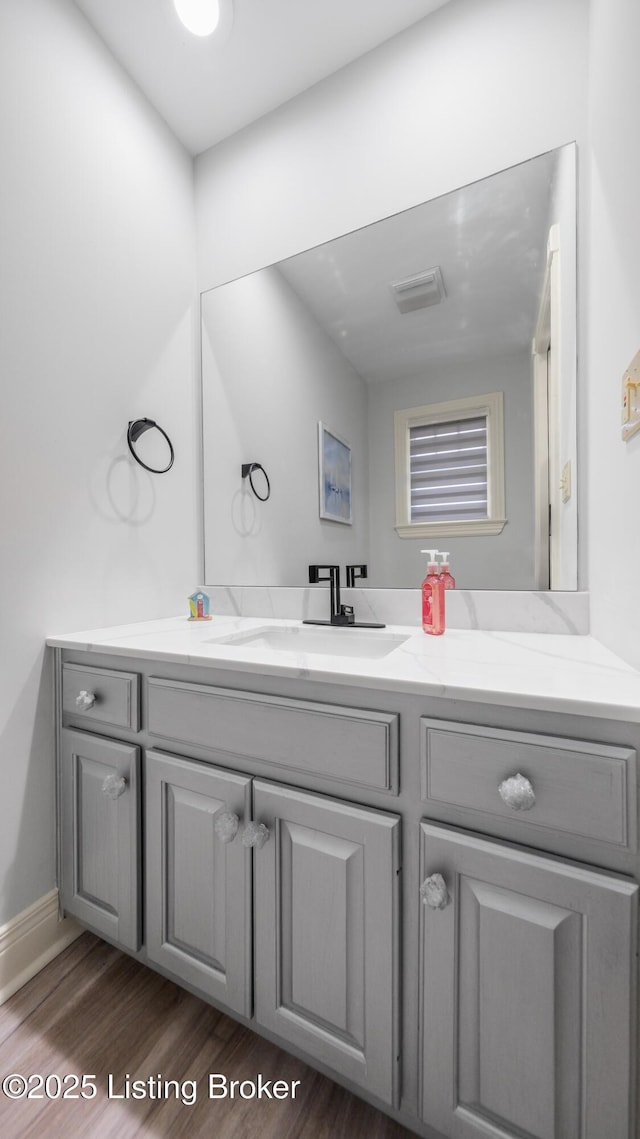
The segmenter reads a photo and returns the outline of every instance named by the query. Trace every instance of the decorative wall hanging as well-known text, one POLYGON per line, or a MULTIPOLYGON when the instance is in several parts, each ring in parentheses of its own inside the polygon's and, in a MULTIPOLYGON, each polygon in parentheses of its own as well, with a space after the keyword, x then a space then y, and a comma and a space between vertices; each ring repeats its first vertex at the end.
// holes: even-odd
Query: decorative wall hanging
POLYGON ((319 422, 318 430, 320 518, 351 525, 352 523, 351 468, 351 448, 348 442, 319 422))

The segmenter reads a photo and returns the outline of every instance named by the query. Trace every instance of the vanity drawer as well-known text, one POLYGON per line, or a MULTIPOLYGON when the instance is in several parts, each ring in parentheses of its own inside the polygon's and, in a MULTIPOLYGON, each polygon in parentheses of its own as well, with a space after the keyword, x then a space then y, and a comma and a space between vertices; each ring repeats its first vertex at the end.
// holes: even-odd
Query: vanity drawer
POLYGON ((377 790, 398 794, 398 715, 284 698, 154 678, 148 678, 148 717, 150 733, 157 737, 264 761, 291 772, 308 774, 377 790))
POLYGON ((139 731, 139 676, 135 673, 117 671, 100 668, 93 668, 72 664, 64 664, 62 671, 63 712, 66 717, 72 716, 80 719, 87 725, 92 722, 135 731, 139 731), (84 705, 76 703, 82 693, 86 694, 84 705))
POLYGON ((630 852, 637 851, 636 820, 636 753, 633 749, 562 738, 488 728, 423 718, 421 722, 421 780, 423 800, 430 804, 434 817, 443 818, 453 808, 453 821, 458 821, 457 807, 473 818, 473 825, 493 833, 515 836, 513 829, 505 830, 500 823, 517 824, 517 837, 540 846, 558 847, 557 835, 576 841, 594 842, 630 852), (500 788, 504 781, 518 774, 528 779, 535 797, 533 804, 525 786, 524 802, 518 800, 518 786, 514 802, 513 787, 500 788))

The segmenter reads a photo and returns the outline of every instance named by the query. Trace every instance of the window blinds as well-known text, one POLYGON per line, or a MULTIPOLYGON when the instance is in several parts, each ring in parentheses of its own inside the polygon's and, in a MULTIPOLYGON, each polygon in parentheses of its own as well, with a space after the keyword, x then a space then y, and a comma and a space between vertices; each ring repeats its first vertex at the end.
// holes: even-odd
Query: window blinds
POLYGON ((480 519, 488 518, 488 467, 487 416, 414 426, 409 429, 410 455, 410 496, 411 522, 480 519))

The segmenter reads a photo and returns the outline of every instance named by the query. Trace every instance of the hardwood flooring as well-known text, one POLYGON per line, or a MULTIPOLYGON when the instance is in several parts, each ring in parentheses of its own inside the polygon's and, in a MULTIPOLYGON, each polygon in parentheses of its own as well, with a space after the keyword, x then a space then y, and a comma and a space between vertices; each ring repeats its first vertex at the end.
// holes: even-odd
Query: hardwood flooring
MULTIPOLYGON (((126 1139, 137 1137, 244 1139, 411 1139, 411 1133, 306 1065, 87 932, 0 1008, 0 1082, 10 1075, 94 1076, 97 1093, 93 1098, 24 1098, 12 1101, 0 1091, 0 1136, 4 1139, 126 1139), (300 1081, 295 1098, 277 1099, 209 1098, 208 1075, 223 1074, 228 1081, 254 1081, 260 1072, 264 1080, 300 1081), (129 1081, 140 1080, 148 1095, 143 1099, 123 1098, 128 1073, 129 1081), (162 1097, 157 1096, 157 1081, 175 1081, 162 1097)), ((81 1093, 68 1079, 62 1091, 81 1093)), ((59 1085, 49 1080, 48 1091, 55 1096, 59 1085)), ((45 1092, 31 1080, 31 1094, 45 1092)))

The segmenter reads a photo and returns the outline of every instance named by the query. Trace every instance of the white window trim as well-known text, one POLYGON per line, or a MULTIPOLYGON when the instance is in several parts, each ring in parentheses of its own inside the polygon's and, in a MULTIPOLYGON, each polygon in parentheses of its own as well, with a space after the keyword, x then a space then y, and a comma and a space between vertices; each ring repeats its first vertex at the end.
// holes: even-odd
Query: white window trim
POLYGON ((396 533, 402 539, 477 535, 494 536, 501 533, 505 525, 504 424, 503 392, 471 397, 396 411, 394 417, 396 477, 396 533), (480 519, 412 523, 410 511, 410 460, 409 431, 415 426, 475 417, 485 415, 487 419, 488 476, 488 518, 480 519))

